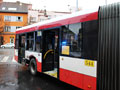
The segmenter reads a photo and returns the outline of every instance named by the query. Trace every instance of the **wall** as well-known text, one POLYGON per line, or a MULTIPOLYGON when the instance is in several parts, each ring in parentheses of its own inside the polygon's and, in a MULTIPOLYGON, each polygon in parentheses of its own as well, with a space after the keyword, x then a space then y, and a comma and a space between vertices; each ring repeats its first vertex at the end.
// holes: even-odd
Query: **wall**
MULTIPOLYGON (((22 26, 22 27, 27 25, 28 23, 28 14, 16 13, 0 13, 0 16, 2 16, 2 20, 3 20, 1 24, 4 25, 3 28, 4 29, 4 26, 22 26), (23 16, 23 21, 21 22, 16 21, 16 22, 5 21, 4 18, 4 16, 23 16)), ((4 42, 3 40, 3 44, 10 43, 10 37, 13 37, 15 42, 15 32, 5 32, 3 31, 5 30, 0 30, 1 31, 2 31, 4 32, 0 32, 0 37, 3 36, 4 42)))

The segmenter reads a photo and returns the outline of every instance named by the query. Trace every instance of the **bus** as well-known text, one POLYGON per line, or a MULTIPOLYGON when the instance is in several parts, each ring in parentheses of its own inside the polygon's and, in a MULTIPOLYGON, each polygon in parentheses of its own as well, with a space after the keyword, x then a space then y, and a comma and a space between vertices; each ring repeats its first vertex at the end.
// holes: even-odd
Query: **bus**
POLYGON ((27 65, 31 73, 31 74, 36 75, 38 71, 39 72, 43 73, 58 79, 59 80, 84 90, 120 90, 119 84, 120 82, 120 54, 119 56, 120 48, 120 3, 117 3, 113 4, 102 6, 94 10, 85 10, 68 15, 49 20, 41 22, 35 23, 35 24, 23 27, 16 30, 15 51, 15 60, 20 63, 27 65))

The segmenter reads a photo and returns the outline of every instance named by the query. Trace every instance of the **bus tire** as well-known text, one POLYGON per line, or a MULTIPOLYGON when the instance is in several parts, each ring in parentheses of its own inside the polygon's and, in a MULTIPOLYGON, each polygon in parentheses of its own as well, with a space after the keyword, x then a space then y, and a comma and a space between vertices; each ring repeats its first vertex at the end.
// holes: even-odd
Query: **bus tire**
POLYGON ((30 67, 29 65, 30 73, 35 76, 36 74, 37 76, 37 66, 35 58, 32 58, 30 61, 30 67))

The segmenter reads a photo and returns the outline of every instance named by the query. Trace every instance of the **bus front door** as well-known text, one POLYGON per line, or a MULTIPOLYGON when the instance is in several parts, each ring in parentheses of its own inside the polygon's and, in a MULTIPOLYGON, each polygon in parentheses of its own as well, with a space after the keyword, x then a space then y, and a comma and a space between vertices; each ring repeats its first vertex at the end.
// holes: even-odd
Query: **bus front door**
POLYGON ((43 54, 42 59, 42 71, 47 74, 49 75, 57 78, 58 76, 58 72, 59 68, 58 70, 59 58, 59 37, 58 33, 59 35, 59 30, 57 29, 53 30, 51 30, 43 31, 43 46, 42 44, 43 48, 43 50, 42 54, 43 52, 42 56, 43 54))

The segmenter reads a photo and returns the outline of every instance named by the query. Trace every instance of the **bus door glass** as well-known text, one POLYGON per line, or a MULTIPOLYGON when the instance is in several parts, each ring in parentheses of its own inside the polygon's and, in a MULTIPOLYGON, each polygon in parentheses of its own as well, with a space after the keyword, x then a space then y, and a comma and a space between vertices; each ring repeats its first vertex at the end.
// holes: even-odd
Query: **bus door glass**
POLYGON ((19 35, 19 42, 18 55, 18 61, 20 64, 25 56, 25 34, 21 35, 19 35))

